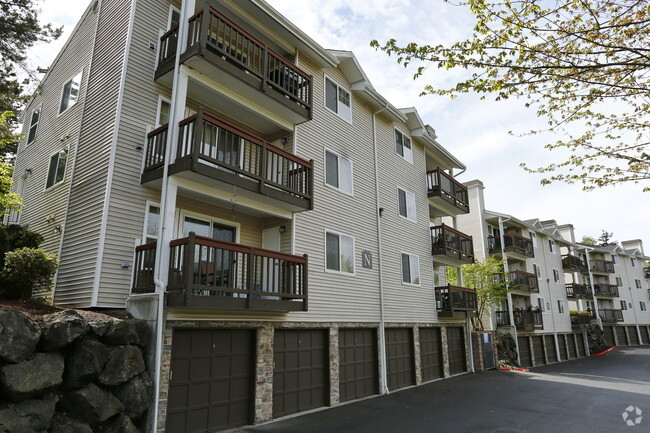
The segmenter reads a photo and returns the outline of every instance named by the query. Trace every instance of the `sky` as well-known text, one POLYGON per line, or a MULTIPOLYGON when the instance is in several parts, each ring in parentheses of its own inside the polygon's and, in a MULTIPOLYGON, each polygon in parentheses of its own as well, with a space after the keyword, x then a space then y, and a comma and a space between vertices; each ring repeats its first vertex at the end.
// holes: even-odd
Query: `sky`
MULTIPOLYGON (((558 137, 546 136, 523 136, 524 132, 544 128, 544 121, 536 117, 533 110, 525 108, 522 101, 512 100, 504 102, 482 101, 474 95, 463 95, 455 99, 439 96, 419 96, 426 83, 442 88, 454 84, 460 77, 458 72, 427 69, 424 77, 413 81, 413 71, 397 64, 394 58, 370 47, 370 41, 375 39, 382 43, 393 37, 400 43, 415 42, 432 44, 453 42, 469 36, 473 25, 472 18, 467 9, 439 0, 307 0, 266 0, 324 48, 353 51, 376 90, 397 107, 416 107, 423 120, 436 130, 438 141, 466 165, 468 169, 457 178, 462 182, 479 178, 485 186, 485 201, 487 209, 512 215, 519 219, 555 220, 560 224, 573 223, 578 241, 584 234, 597 238, 603 229, 613 233, 614 240, 644 239, 646 253, 650 256, 650 193, 643 193, 641 184, 618 185, 589 192, 582 191, 581 186, 556 183, 540 186, 541 175, 527 174, 519 165, 524 162, 533 167, 563 160, 559 152, 544 150, 544 145, 558 137)), ((57 41, 36 46, 28 53, 33 66, 48 67, 69 36, 88 4, 89 0, 43 0, 40 20, 64 27, 64 35, 57 41)))

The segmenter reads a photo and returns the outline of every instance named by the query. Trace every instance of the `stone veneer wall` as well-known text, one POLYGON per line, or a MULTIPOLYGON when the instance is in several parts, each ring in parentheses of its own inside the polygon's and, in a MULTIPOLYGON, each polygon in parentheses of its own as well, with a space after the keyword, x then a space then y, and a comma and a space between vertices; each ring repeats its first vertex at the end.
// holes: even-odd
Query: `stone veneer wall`
MULTIPOLYGON (((164 340, 160 381, 159 408, 157 431, 161 433, 165 432, 165 425, 171 361, 172 338, 174 329, 202 329, 221 328, 234 329, 239 328, 256 329, 257 333, 254 424, 260 424, 273 420, 273 342, 275 329, 329 329, 330 406, 340 405, 339 374, 339 328, 378 328, 380 323, 349 323, 345 322, 327 323, 293 322, 242 321, 168 320, 164 332, 164 340)), ((420 358, 419 327, 441 327, 443 363, 444 361, 444 377, 450 377, 447 348, 447 339, 445 330, 447 326, 461 326, 461 324, 385 323, 386 328, 409 328, 413 330, 414 356, 416 370, 416 385, 420 385, 422 381, 420 358)), ((470 352, 465 339, 467 369, 469 369, 470 352)), ((381 370, 381 358, 378 352, 378 366, 381 370)), ((384 389, 381 382, 380 389, 384 389)), ((377 346, 379 352, 379 340, 377 346)))

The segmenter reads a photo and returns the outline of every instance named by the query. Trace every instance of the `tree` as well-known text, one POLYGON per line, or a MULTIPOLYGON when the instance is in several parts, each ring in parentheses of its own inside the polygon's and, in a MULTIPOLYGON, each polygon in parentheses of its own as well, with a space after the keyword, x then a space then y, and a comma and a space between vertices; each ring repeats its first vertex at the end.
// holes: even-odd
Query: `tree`
MULTIPOLYGON (((475 290, 477 298, 477 317, 472 319, 474 328, 477 329, 484 329, 483 318, 484 314, 492 307, 498 306, 507 299, 507 276, 503 270, 504 260, 498 260, 492 256, 487 259, 476 261, 471 264, 466 264, 461 267, 463 286, 475 290)), ((459 284, 456 268, 449 267, 447 270, 447 282, 455 286, 459 284)))
POLYGON ((541 184, 557 181, 582 184, 585 190, 618 183, 643 181, 645 186, 650 179, 650 155, 648 150, 650 87, 647 75, 650 70, 650 7, 646 0, 551 0, 544 2, 533 0, 468 0, 460 4, 470 9, 476 20, 471 38, 448 45, 421 45, 414 43, 399 45, 394 38, 381 45, 375 40, 371 45, 389 54, 396 54, 398 62, 406 66, 414 62, 418 65, 415 79, 421 76, 429 65, 444 69, 467 69, 471 72, 468 78, 447 89, 438 89, 431 85, 425 86, 423 93, 456 96, 463 93, 494 94, 497 101, 517 97, 524 99, 527 107, 534 107, 538 116, 547 120, 549 131, 565 134, 566 138, 547 144, 548 149, 564 149, 569 151, 566 160, 533 169, 522 163, 525 171, 548 174, 541 184))
POLYGON ((2 154, 11 143, 17 143, 22 136, 13 132, 9 124, 9 120, 13 113, 9 112, 0 113, 0 218, 13 210, 20 211, 21 200, 19 195, 11 191, 12 185, 12 178, 13 168, 11 164, 7 162, 2 154))
POLYGON ((598 239, 598 246, 606 247, 607 246, 612 246, 619 245, 617 241, 612 240, 613 234, 604 230, 602 230, 600 235, 598 239))
POLYGON ((580 243, 586 245, 595 246, 597 245, 597 241, 595 238, 588 236, 584 235, 581 240, 580 243))

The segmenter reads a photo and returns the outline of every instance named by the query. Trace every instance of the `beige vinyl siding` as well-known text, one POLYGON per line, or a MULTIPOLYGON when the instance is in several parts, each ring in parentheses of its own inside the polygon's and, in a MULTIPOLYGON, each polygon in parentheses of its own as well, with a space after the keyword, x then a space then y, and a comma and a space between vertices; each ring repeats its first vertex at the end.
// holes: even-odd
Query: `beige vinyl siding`
POLYGON ((106 187, 112 135, 115 119, 131 3, 115 0, 105 0, 99 4, 99 19, 97 27, 83 120, 66 224, 60 268, 55 296, 56 303, 80 307, 92 307, 92 298, 95 268, 98 251, 104 199, 106 187))
MULTIPOLYGON (((527 260, 527 272, 534 273, 532 263, 537 263, 540 267, 541 276, 538 278, 539 288, 539 295, 545 298, 546 302, 550 303, 551 308, 543 313, 544 329, 538 332, 571 332, 571 328, 569 303, 566 295, 565 274, 563 274, 560 250, 560 245, 556 243, 554 253, 551 253, 549 249, 549 237, 544 233, 540 231, 536 231, 537 241, 537 248, 534 248, 535 257, 527 260), (558 310, 558 300, 562 300, 564 304, 564 313, 560 314, 558 310), (553 268, 559 271, 560 282, 554 282, 553 268)), ((537 306, 537 296, 533 295, 531 298, 531 305, 537 306)), ((523 229, 524 236, 529 237, 527 230, 523 229)))

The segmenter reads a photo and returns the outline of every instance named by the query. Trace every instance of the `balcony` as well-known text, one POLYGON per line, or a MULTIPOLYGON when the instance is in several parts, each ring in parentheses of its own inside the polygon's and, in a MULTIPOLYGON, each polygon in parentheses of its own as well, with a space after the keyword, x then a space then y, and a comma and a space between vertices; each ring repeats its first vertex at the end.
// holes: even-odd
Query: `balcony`
MULTIPOLYGON (((504 243, 504 249, 506 253, 512 253, 523 260, 534 257, 533 243, 530 239, 515 233, 507 233, 503 235, 504 243)), ((488 248, 490 254, 496 254, 501 253, 501 236, 490 236, 488 239, 488 248)))
POLYGON ((469 212, 469 201, 467 188, 451 176, 439 168, 427 172, 427 178, 428 196, 433 205, 439 210, 431 213, 436 216, 465 214, 469 212))
POLYGON ((595 283, 593 286, 593 290, 594 296, 601 297, 618 297, 619 295, 618 286, 613 284, 609 284, 595 283))
POLYGON ((648 279, 650 279, 650 267, 645 267, 644 270, 644 277, 648 279))
POLYGON ((562 256, 562 266, 564 270, 574 271, 579 272, 585 272, 588 270, 586 264, 580 257, 568 254, 562 256))
POLYGON ((570 298, 588 298, 592 297, 592 293, 590 288, 588 285, 576 283, 569 283, 565 285, 566 289, 567 297, 570 298))
POLYGON ((509 285, 512 290, 522 291, 526 292, 535 293, 539 293, 539 285, 537 276, 534 274, 522 271, 517 270, 509 272, 509 285))
MULTIPOLYGON (((529 309, 514 309, 513 314, 516 329, 522 331, 531 331, 543 329, 543 316, 541 311, 537 308, 533 308, 529 309)), ((496 311, 497 326, 510 326, 509 311, 496 311)))
POLYGON ((583 329, 587 326, 591 324, 592 320, 596 320, 596 317, 592 313, 588 312, 575 312, 577 313, 572 312, 570 315, 571 325, 573 329, 583 329))
POLYGON ((612 261, 603 260, 597 259, 591 259, 590 262, 590 271, 598 273, 614 273, 614 265, 612 261))
POLYGON ((474 262, 473 242, 472 237, 443 224, 430 228, 432 248, 432 255, 447 264, 465 264, 474 262))
POLYGON ((438 317, 442 319, 463 319, 467 317, 476 317, 477 305, 476 290, 448 285, 448 286, 435 287, 436 306, 438 313, 438 317))
MULTIPOLYGON (((166 294, 167 306, 198 309, 286 311, 307 311, 307 277, 308 265, 306 256, 296 256, 249 246, 198 236, 190 232, 190 236, 172 241, 166 294)), ((156 242, 136 247, 133 293, 152 293, 155 289, 153 278, 156 242)))
MULTIPOLYGON (((179 136, 175 158, 169 167, 169 175, 178 174, 189 179, 205 184, 207 178, 214 180, 215 185, 222 184, 233 185, 241 189, 238 193, 244 193, 257 200, 261 199, 293 211, 312 209, 313 179, 313 164, 259 138, 247 133, 212 116, 199 109, 196 114, 179 122, 179 136)), ((145 156, 145 163, 141 180, 143 184, 153 182, 162 178, 168 128, 168 124, 149 132, 145 156)))
MULTIPOLYGON (((189 19, 188 28, 187 49, 181 53, 180 62, 218 82, 226 88, 262 105, 296 123, 310 120, 312 116, 312 77, 221 13, 207 2, 203 9, 189 19)), ((176 55, 179 28, 176 26, 161 36, 158 63, 154 78, 170 84, 176 55)))
POLYGON ((602 322, 611 323, 623 322, 623 314, 621 309, 599 309, 599 315, 602 321, 602 322))

